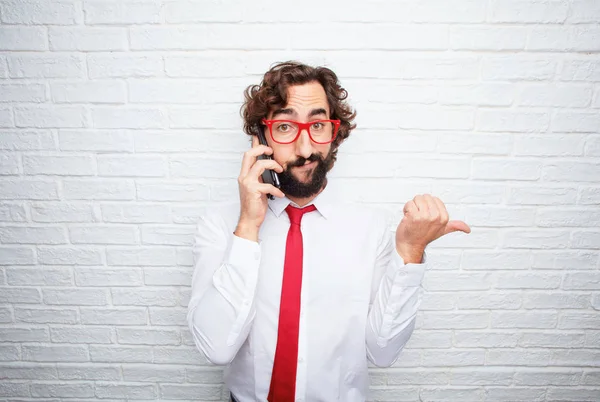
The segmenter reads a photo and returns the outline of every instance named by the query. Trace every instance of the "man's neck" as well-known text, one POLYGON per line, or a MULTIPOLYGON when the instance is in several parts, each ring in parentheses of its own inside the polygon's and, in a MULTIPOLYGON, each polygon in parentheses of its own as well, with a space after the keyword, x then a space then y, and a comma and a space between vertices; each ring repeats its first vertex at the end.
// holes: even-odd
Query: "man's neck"
POLYGON ((304 207, 305 206, 315 199, 325 188, 327 184, 326 182, 321 189, 315 194, 309 197, 301 198, 299 198, 288 196, 287 197, 296 204, 300 207, 304 207))

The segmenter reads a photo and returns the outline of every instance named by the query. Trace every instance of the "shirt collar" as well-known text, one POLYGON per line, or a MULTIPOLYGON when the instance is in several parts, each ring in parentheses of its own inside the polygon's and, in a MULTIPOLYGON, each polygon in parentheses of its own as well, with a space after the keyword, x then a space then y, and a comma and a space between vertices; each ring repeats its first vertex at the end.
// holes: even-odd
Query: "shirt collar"
MULTIPOLYGON (((314 204, 320 214, 327 219, 332 213, 334 205, 332 185, 329 182, 322 191, 310 202, 306 206, 314 204)), ((278 218, 290 203, 295 207, 299 207, 287 197, 277 198, 268 201, 269 208, 278 218)))

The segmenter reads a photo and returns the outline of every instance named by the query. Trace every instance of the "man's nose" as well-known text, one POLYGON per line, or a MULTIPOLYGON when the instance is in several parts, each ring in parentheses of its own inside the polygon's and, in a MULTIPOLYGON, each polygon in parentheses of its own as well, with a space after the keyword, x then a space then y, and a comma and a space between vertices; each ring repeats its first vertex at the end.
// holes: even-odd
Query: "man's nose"
POLYGON ((313 153, 313 145, 307 130, 301 130, 299 137, 296 142, 296 154, 305 158, 310 157, 313 153))

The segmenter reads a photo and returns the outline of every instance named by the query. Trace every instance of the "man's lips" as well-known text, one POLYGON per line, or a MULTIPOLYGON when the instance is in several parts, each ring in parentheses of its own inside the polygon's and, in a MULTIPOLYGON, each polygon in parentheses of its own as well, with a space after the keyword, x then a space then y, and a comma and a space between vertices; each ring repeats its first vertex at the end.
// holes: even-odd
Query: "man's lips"
POLYGON ((316 165, 316 161, 312 161, 304 165, 298 167, 296 168, 303 169, 308 169, 314 167, 316 165))

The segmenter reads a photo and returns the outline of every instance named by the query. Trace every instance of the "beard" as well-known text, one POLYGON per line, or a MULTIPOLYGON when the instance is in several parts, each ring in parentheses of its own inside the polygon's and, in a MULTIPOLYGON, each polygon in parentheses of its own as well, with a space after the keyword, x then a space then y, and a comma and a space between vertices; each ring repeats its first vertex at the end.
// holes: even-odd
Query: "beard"
POLYGON ((283 172, 279 173, 280 189, 287 196, 298 198, 307 198, 319 193, 326 183, 326 177, 327 173, 333 166, 334 161, 333 146, 325 158, 320 154, 314 153, 307 158, 302 157, 298 157, 295 161, 288 163, 283 172), (316 166, 311 169, 301 173, 308 180, 304 181, 299 180, 292 174, 292 168, 302 166, 308 162, 316 162, 316 166))

